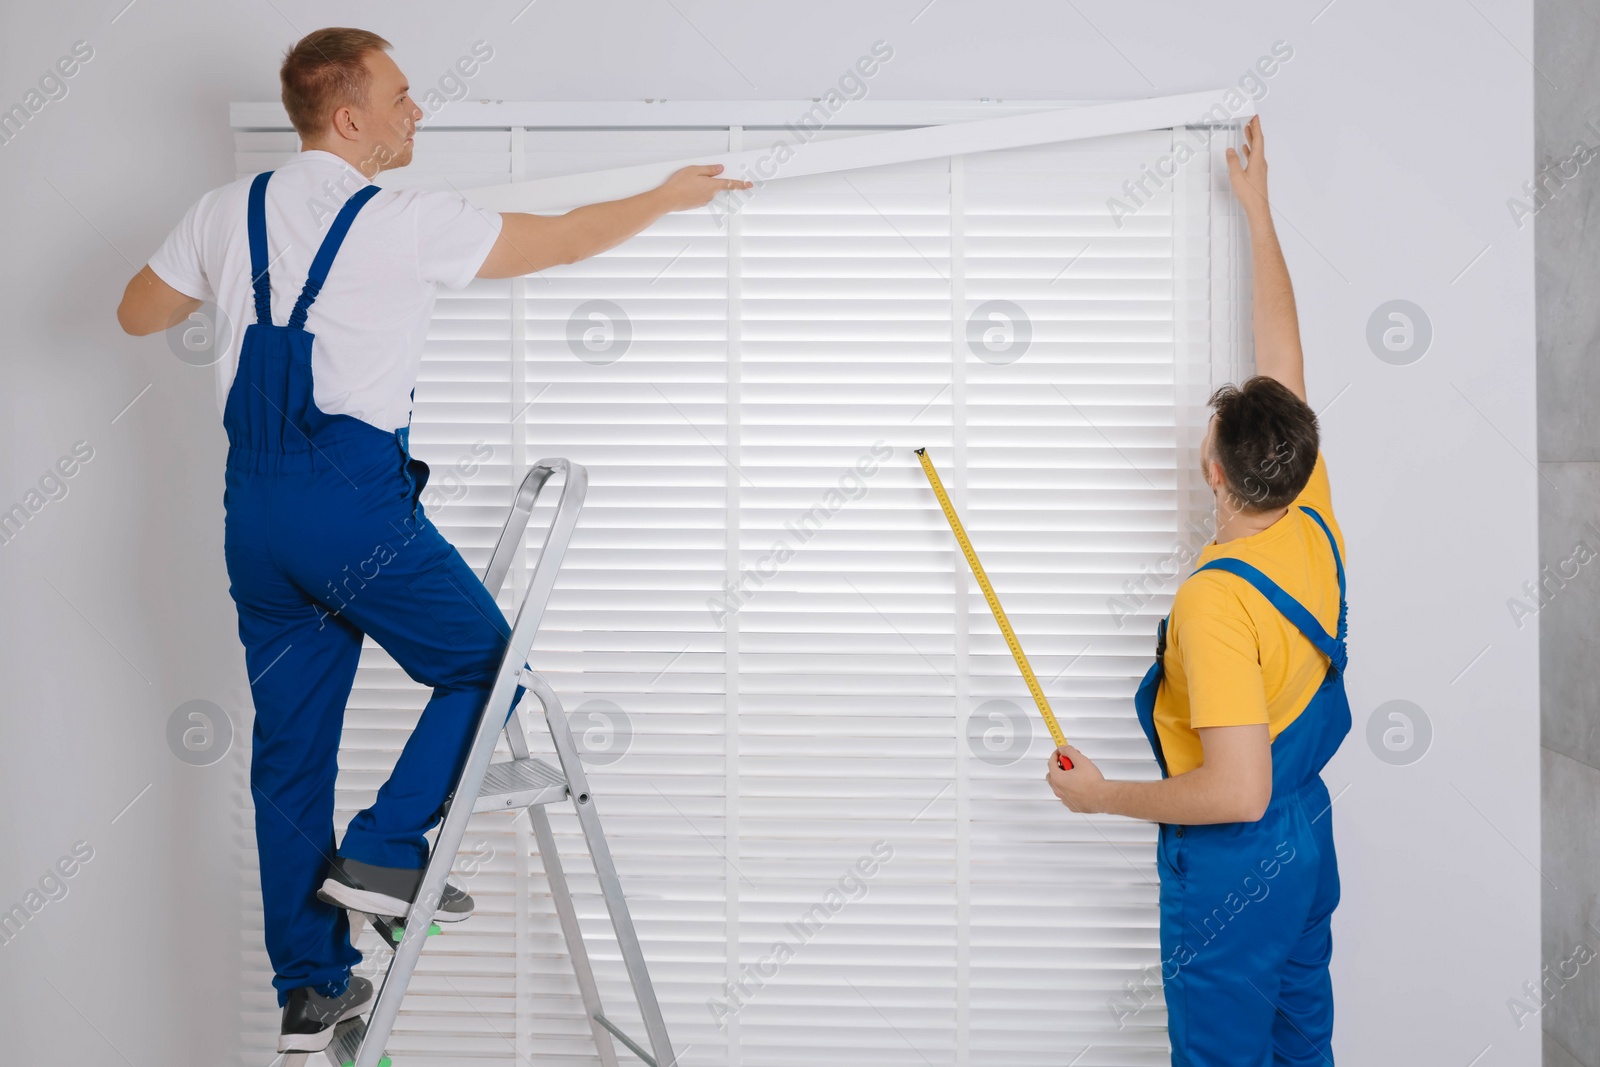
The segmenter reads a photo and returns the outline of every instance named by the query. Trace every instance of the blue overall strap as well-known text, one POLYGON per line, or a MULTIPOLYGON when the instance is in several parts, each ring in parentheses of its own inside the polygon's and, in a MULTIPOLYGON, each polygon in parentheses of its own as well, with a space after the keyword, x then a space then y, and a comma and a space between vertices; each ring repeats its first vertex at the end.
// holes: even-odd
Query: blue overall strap
POLYGON ((1326 522, 1316 511, 1304 505, 1300 505, 1300 509, 1315 520, 1322 529, 1328 539, 1335 561, 1340 594, 1340 608, 1336 636, 1341 643, 1347 635, 1347 614, 1345 574, 1337 543, 1326 522))
POLYGON ((1344 642, 1329 636, 1318 620, 1302 605, 1268 577, 1252 565, 1236 558, 1227 557, 1213 560, 1197 569, 1194 573, 1205 570, 1222 570, 1238 575, 1248 581, 1322 652, 1342 675, 1347 661, 1347 654, 1344 642))
POLYGON ((309 308, 325 282, 333 261, 357 213, 371 197, 380 191, 380 187, 370 184, 348 198, 338 213, 312 262, 305 284, 288 322, 288 328, 299 329, 304 327, 309 308))
MULTIPOLYGON (((1329 636, 1322 624, 1299 602, 1253 565, 1237 558, 1225 557, 1210 561, 1192 573, 1198 573, 1204 570, 1221 570, 1238 575, 1248 581, 1325 655, 1342 675, 1347 663, 1347 650, 1342 632, 1339 638, 1329 636)), ((1344 611, 1344 596, 1341 588, 1340 630, 1343 631, 1344 611)))
POLYGON ((271 325, 270 286, 268 271, 267 239, 264 215, 264 202, 266 187, 272 171, 257 174, 249 190, 247 217, 247 227, 257 324, 271 325))

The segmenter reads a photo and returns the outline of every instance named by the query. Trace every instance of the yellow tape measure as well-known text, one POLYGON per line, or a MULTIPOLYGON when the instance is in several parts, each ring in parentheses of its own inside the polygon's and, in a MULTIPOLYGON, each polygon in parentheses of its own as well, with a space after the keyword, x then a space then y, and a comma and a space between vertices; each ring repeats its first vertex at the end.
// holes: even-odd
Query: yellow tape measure
MULTIPOLYGON (((1053 740, 1058 747, 1066 744, 1066 739, 1006 615, 925 448, 920 448, 915 451, 946 518, 982 591, 1053 740)), ((1062 769, 1071 769, 1071 762, 1060 756, 1062 769)))

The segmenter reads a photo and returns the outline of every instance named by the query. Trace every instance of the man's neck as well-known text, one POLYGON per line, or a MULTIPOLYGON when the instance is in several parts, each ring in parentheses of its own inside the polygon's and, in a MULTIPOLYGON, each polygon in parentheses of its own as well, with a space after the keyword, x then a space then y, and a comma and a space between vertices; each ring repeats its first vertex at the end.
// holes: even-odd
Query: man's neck
POLYGON ((1214 543, 1221 544, 1238 538, 1251 536, 1267 529, 1285 516, 1289 510, 1287 506, 1269 512, 1259 513, 1237 511, 1227 512, 1220 500, 1216 507, 1217 525, 1214 543))
POLYGON ((324 142, 301 141, 301 151, 322 151, 336 156, 348 164, 369 180, 375 177, 378 169, 371 167, 371 158, 364 158, 364 154, 359 147, 332 144, 324 142))

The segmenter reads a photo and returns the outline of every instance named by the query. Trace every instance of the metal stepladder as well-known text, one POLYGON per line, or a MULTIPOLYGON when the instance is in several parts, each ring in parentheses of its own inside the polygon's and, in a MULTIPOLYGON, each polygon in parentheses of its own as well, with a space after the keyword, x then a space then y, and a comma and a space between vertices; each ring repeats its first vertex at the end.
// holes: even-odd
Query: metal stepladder
MULTIPOLYGON (((472 813, 527 809, 602 1067, 618 1067, 613 1037, 650 1067, 676 1067, 676 1059, 569 724, 558 697, 543 678, 524 666, 588 489, 586 468, 564 459, 545 459, 534 465, 522 483, 482 579, 492 596, 500 591, 544 485, 556 472, 564 475, 562 491, 524 598, 517 610, 506 651, 424 873, 421 886, 403 923, 396 917, 366 916, 394 952, 370 1015, 340 1022, 325 1054, 336 1067, 379 1067, 390 1062, 384 1051, 472 813), (646 1030, 649 1052, 603 1014, 599 993, 545 806, 571 798, 585 837, 616 938, 646 1030), (560 767, 530 755, 520 715, 510 707, 518 685, 541 703, 560 767), (490 763, 502 728, 514 758, 490 763), (453 802, 461 796, 475 797, 473 805, 453 802)), ((313 1054, 290 1054, 284 1067, 302 1067, 313 1054)))

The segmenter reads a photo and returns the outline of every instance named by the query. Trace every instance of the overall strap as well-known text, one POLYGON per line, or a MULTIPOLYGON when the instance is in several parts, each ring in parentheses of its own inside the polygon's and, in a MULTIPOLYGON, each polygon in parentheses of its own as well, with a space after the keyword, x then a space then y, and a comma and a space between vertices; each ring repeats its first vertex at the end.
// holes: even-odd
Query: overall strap
POLYGON ((313 260, 304 286, 287 324, 289 328, 303 329, 309 309, 326 280, 331 265, 357 213, 381 188, 370 184, 349 197, 338 213, 313 260))
POLYGON ((1324 519, 1314 510, 1304 505, 1300 505, 1300 509, 1316 521, 1327 537, 1335 561, 1340 595, 1340 606, 1336 636, 1341 642, 1345 639, 1347 632, 1346 580, 1337 542, 1324 519))
POLYGON ((1194 573, 1205 570, 1223 570, 1237 575, 1247 580, 1276 608, 1292 623, 1343 673, 1347 659, 1345 643, 1328 635, 1321 623, 1302 605, 1268 577, 1252 565, 1236 558, 1227 557, 1213 560, 1197 569, 1194 573))
POLYGON ((1210 561, 1192 573, 1198 573, 1204 570, 1222 570, 1240 576, 1249 582, 1326 656, 1338 671, 1343 675, 1347 662, 1347 650, 1345 640, 1345 607, 1342 566, 1340 570, 1341 585, 1339 631, 1337 638, 1331 636, 1311 612, 1253 565, 1237 558, 1225 557, 1210 561))
POLYGON ((264 202, 266 186, 272 172, 268 171, 257 175, 253 181, 249 193, 247 215, 247 228, 255 306, 258 325, 271 325, 270 286, 268 271, 267 240, 264 212, 264 202))

